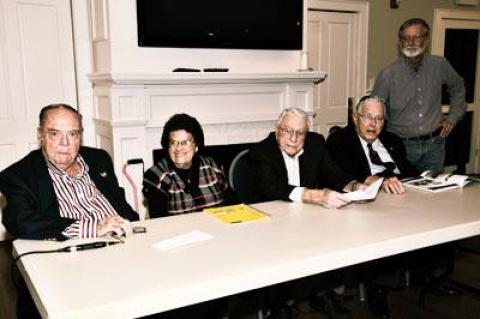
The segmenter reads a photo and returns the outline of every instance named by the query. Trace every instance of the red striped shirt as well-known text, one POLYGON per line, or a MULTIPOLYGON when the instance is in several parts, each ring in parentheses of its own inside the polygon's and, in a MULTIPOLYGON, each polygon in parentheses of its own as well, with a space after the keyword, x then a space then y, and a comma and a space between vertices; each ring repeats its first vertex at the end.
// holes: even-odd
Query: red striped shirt
POLYGON ((59 205, 59 212, 61 217, 77 220, 67 227, 61 234, 69 238, 89 238, 96 237, 97 229, 97 222, 105 218, 117 215, 116 211, 95 185, 88 174, 89 170, 88 166, 79 154, 76 161, 82 166, 81 173, 73 177, 69 175, 64 171, 59 169, 49 162, 47 162, 48 170, 53 182, 54 189, 59 205))

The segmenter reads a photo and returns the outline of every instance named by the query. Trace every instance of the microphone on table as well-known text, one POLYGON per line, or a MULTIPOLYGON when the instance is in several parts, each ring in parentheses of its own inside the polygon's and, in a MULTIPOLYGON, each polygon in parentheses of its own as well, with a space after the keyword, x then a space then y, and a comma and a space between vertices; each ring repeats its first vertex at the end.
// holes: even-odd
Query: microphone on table
POLYGON ((105 247, 110 246, 121 243, 120 241, 98 241, 96 242, 88 243, 69 246, 59 249, 60 252, 73 252, 86 250, 102 248, 105 247))

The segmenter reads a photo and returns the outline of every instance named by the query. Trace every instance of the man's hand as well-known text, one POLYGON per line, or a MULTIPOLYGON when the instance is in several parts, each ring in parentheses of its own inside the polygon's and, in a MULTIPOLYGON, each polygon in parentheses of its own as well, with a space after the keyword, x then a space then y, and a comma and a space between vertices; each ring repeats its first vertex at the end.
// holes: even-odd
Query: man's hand
POLYGON ((344 195, 329 189, 311 189, 305 188, 302 197, 302 201, 305 203, 319 204, 327 208, 339 208, 351 202, 344 195))
POLYGON ((405 188, 400 180, 396 177, 391 177, 385 179, 382 184, 382 187, 385 192, 391 194, 402 194, 405 192, 405 188))
POLYGON ((118 236, 123 236, 121 235, 130 236, 132 233, 132 229, 129 221, 117 215, 115 216, 106 218, 98 222, 97 227, 97 236, 99 237, 111 235, 118 236))
POLYGON ((450 133, 454 126, 454 124, 451 120, 447 118, 443 118, 441 122, 440 123, 441 130, 440 135, 441 137, 446 138, 450 133))
POLYGON ((369 186, 374 183, 379 179, 381 178, 381 177, 374 175, 370 175, 372 176, 368 176, 364 181, 364 184, 368 186, 369 186))

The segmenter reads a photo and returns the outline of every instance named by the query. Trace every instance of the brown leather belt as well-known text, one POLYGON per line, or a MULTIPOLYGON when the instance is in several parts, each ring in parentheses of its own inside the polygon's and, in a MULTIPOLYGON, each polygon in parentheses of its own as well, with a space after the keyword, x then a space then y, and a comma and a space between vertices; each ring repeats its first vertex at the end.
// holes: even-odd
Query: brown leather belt
POLYGON ((440 135, 441 131, 442 131, 442 127, 438 128, 438 129, 431 133, 420 136, 410 137, 401 138, 404 140, 427 140, 435 137, 440 135))

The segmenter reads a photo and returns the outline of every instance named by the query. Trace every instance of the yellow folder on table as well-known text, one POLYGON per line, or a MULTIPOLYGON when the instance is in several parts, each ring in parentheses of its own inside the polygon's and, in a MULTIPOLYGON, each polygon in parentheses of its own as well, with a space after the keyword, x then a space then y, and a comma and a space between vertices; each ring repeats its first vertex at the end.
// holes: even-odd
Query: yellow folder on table
POLYGON ((224 206, 222 207, 208 208, 203 211, 212 216, 225 223, 231 224, 247 222, 260 220, 268 218, 268 215, 250 206, 243 204, 237 204, 239 205, 224 206))

